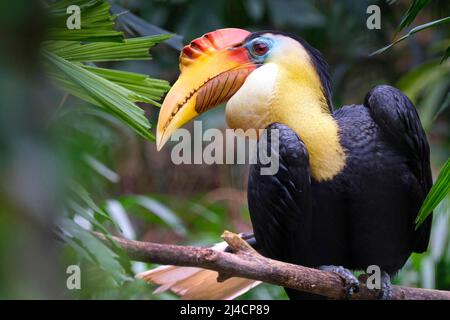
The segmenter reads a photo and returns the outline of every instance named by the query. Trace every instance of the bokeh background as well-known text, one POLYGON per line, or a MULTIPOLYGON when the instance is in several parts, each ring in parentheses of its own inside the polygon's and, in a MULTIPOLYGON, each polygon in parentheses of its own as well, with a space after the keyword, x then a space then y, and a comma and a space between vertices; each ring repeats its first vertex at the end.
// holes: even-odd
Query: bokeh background
MULTIPOLYGON (((169 293, 154 295, 152 286, 133 279, 133 274, 153 266, 129 261, 119 251, 113 260, 110 253, 89 238, 82 239, 81 248, 65 245, 57 239, 52 231, 59 218, 67 214, 68 185, 75 180, 82 187, 81 198, 86 210, 100 210, 112 218, 117 226, 107 221, 101 224, 111 233, 140 240, 178 244, 209 245, 220 241, 220 234, 226 229, 238 232, 251 231, 246 199, 247 167, 243 165, 173 165, 170 159, 170 145, 158 153, 154 144, 141 138, 121 122, 102 110, 80 99, 67 95, 46 77, 40 58, 40 45, 46 39, 47 11, 39 1, 18 1, 0 2, 0 191, 0 298, 49 298, 66 299, 79 298, 172 299, 177 297, 169 293), (82 289, 70 291, 66 287, 66 267, 71 264, 82 265, 82 289)), ((253 31, 271 29, 290 32, 302 37, 322 52, 329 64, 333 82, 333 102, 336 108, 345 104, 362 103, 365 95, 372 86, 379 84, 391 84, 403 90, 417 106, 431 145, 431 157, 434 177, 450 154, 450 95, 450 60, 440 61, 450 42, 449 24, 420 32, 379 55, 368 56, 374 51, 389 44, 395 36, 397 27, 409 5, 409 1, 377 1, 211 0, 123 1, 115 0, 116 4, 148 23, 133 27, 119 23, 117 27, 131 37, 155 32, 155 26, 179 35, 170 43, 162 43, 152 50, 153 60, 103 63, 103 67, 139 72, 172 82, 178 77, 178 46, 209 31, 226 27, 238 27, 253 31), (367 30, 366 23, 368 5, 376 3, 381 9, 381 30, 367 30)), ((450 290, 449 197, 437 208, 429 252, 413 256, 393 282, 407 285, 450 290)), ((430 2, 409 28, 450 15, 450 2, 434 0, 430 2)), ((283 289, 270 285, 261 285, 240 299, 286 299, 283 289)), ((204 129, 209 127, 226 128, 222 106, 202 115, 204 129)), ((150 105, 140 104, 153 124, 157 121, 158 108, 150 105)), ((72 216, 75 222, 82 225, 87 221, 72 216)))

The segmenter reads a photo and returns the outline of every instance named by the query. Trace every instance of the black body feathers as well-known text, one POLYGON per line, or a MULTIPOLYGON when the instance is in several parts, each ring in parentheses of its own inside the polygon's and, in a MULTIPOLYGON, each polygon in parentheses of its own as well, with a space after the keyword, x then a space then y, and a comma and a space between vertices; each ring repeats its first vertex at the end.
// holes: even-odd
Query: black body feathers
MULTIPOLYGON (((378 86, 369 92, 363 105, 344 106, 333 114, 340 128, 340 141, 346 152, 347 158, 344 170, 329 181, 317 182, 310 176, 307 149, 301 139, 288 127, 275 123, 268 127, 269 134, 274 128, 280 131, 280 168, 277 174, 272 176, 260 175, 260 164, 253 165, 250 170, 248 193, 249 207, 256 240, 263 254, 272 258, 313 267, 324 265, 341 265, 350 269, 364 270, 370 265, 377 265, 392 275, 402 267, 412 252, 423 252, 427 248, 431 225, 431 215, 416 232, 414 222, 423 201, 432 185, 428 143, 415 108, 406 96, 391 86, 378 86)), ((259 147, 270 147, 270 140, 261 139, 259 147)), ((290 291, 291 297, 299 297, 290 291)))

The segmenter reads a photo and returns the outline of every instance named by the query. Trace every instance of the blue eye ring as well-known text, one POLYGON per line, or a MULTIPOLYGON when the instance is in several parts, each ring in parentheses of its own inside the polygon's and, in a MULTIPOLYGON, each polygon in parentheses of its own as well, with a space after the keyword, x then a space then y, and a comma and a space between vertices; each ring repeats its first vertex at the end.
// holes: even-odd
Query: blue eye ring
POLYGON ((253 40, 249 43, 247 47, 249 52, 254 59, 258 60, 262 60, 268 53, 272 47, 273 43, 271 39, 261 37, 253 40))

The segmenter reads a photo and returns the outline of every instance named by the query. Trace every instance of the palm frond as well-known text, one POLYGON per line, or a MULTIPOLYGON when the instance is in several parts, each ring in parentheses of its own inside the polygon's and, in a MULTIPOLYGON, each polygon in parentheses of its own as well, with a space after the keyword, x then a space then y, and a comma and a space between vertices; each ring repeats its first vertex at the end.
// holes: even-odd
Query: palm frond
POLYGON ((134 38, 125 40, 121 43, 97 42, 83 44, 79 42, 69 41, 63 41, 56 43, 47 43, 45 46, 46 49, 67 60, 78 62, 93 62, 114 61, 137 60, 150 60, 151 56, 149 51, 154 45, 172 37, 169 33, 168 35, 162 35, 134 38))
POLYGON ((437 179, 426 198, 419 212, 418 216, 416 220, 416 229, 422 224, 429 215, 438 205, 450 192, 450 157, 443 166, 439 175, 437 179))
POLYGON ((70 1, 64 0, 53 3, 49 5, 50 17, 50 24, 47 36, 49 40, 91 41, 123 42, 123 33, 119 31, 113 30, 115 23, 115 16, 110 15, 110 3, 99 0, 82 0, 70 1), (71 5, 77 5, 80 9, 81 17, 81 29, 68 30, 66 24, 66 20, 68 16, 66 10, 71 5))
MULTIPOLYGON (((148 120, 144 115, 144 111, 133 103, 145 100, 140 95, 89 71, 78 65, 64 59, 52 53, 48 52, 43 54, 50 64, 54 66, 53 71, 61 74, 56 77, 63 78, 70 82, 70 86, 82 94, 78 96, 82 98, 86 95, 89 97, 88 101, 93 101, 97 105, 102 107, 107 111, 123 121, 144 138, 154 141, 154 136, 149 130, 151 126, 148 120)), ((77 93, 73 90, 72 93, 77 93)))
POLYGON ((410 6, 407 11, 403 17, 401 22, 397 29, 397 32, 399 32, 410 25, 414 21, 416 17, 420 12, 429 2, 429 0, 413 0, 410 5, 410 6))
POLYGON ((50 30, 49 38, 43 45, 43 55, 48 66, 48 73, 63 90, 100 108, 125 123, 143 138, 153 141, 155 136, 150 132, 151 125, 143 110, 134 103, 143 102, 159 107, 159 101, 169 88, 168 81, 155 79, 143 74, 96 67, 93 63, 106 61, 147 60, 152 59, 149 50, 157 44, 170 38, 172 34, 167 34, 125 39, 122 32, 113 29, 116 17, 110 13, 110 3, 100 0, 78 0, 74 1, 62 0, 49 4, 52 26, 50 30), (67 17, 66 8, 70 5, 79 5, 82 17, 82 25, 80 30, 68 30, 64 22, 67 17))

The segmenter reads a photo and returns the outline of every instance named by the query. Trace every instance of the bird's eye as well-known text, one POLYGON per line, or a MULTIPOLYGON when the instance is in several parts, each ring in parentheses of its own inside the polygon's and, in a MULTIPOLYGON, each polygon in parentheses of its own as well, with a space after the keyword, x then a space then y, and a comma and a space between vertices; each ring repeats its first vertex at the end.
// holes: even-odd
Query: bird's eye
POLYGON ((262 56, 265 54, 266 54, 269 49, 269 48, 268 44, 264 42, 258 42, 260 41, 253 43, 252 49, 253 53, 258 56, 262 56))

